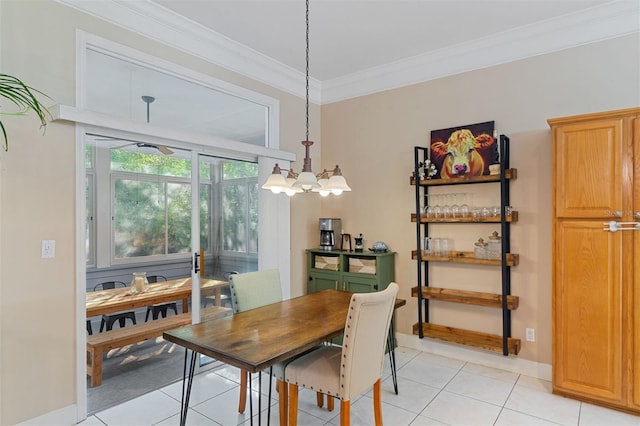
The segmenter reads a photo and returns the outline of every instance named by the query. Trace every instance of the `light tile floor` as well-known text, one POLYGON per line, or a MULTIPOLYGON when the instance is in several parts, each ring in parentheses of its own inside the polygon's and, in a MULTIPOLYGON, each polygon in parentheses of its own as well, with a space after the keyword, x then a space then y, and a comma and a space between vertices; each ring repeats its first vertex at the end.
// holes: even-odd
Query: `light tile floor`
MULTIPOLYGON (((396 350, 398 373, 399 395, 394 394, 387 357, 385 361, 383 384, 383 419, 386 426, 477 425, 560 425, 592 426, 640 425, 640 417, 553 395, 550 382, 522 375, 401 347, 396 350)), ((194 380, 187 420, 187 425, 249 425, 248 406, 245 415, 237 414, 239 369, 224 367, 197 375, 194 380)), ((171 385, 109 409, 97 413, 80 424, 84 426, 117 426, 178 425, 182 384, 178 382, 171 385)), ((339 403, 332 413, 315 405, 315 392, 301 389, 298 423, 306 426, 339 425, 339 403)), ((372 391, 352 400, 351 413, 351 425, 373 425, 372 391)), ((272 394, 271 425, 278 425, 276 392, 272 394)), ((254 408, 257 412, 257 379, 253 394, 254 408)), ((263 399, 263 411, 266 411, 266 395, 263 399)), ((263 375, 266 384, 267 375, 263 375)))

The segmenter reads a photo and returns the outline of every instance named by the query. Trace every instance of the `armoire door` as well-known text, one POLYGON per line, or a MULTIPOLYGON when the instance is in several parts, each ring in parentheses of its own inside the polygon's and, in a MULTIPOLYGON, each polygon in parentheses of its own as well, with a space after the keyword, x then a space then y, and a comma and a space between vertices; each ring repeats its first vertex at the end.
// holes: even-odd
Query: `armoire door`
POLYGON ((568 124, 554 129, 555 171, 555 217, 560 218, 592 218, 596 217, 609 218, 618 218, 622 216, 622 172, 623 118, 612 118, 588 123, 568 124))
POLYGON ((554 346, 554 367, 553 371, 554 389, 575 395, 601 399, 608 402, 622 401, 623 397, 622 385, 625 368, 622 349, 623 324, 621 276, 621 248, 622 234, 603 231, 603 221, 564 220, 557 222, 555 232, 555 280, 553 300, 555 341, 554 346))
MULTIPOLYGON (((640 230, 632 231, 633 239, 633 274, 632 278, 630 303, 629 308, 631 312, 631 327, 626 336, 630 336, 632 356, 628 365, 631 372, 631 384, 629 392, 629 398, 631 407, 640 412, 640 230)), ((640 222, 640 112, 632 122, 633 140, 633 147, 635 156, 633 164, 634 187, 633 192, 633 213, 635 221, 640 222)))

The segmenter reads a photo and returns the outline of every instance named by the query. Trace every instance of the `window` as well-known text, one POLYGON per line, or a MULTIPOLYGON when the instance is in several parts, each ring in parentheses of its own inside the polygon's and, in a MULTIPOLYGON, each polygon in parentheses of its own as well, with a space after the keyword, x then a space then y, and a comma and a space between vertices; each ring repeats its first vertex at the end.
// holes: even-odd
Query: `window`
POLYGON ((112 149, 111 154, 112 198, 112 228, 113 248, 112 257, 114 261, 132 258, 167 256, 190 252, 191 224, 191 214, 190 161, 182 159, 118 149, 112 149))
POLYGON ((86 262, 87 266, 96 266, 96 248, 95 203, 95 183, 94 150, 92 146, 87 146, 85 153, 85 166, 86 170, 85 181, 85 246, 86 262))
MULTIPOLYGON (((117 140, 120 146, 109 150, 109 138, 92 136, 94 143, 87 144, 86 185, 86 230, 87 266, 123 264, 186 258, 191 250, 191 163, 188 155, 177 149, 175 155, 163 155, 152 149, 140 149, 135 143, 122 147, 122 140, 117 140), (96 209, 106 213, 95 214, 96 209), (102 249, 97 249, 97 243, 102 245, 102 249), (106 184, 95 184, 106 180, 106 184), (102 223, 95 219, 102 217, 102 223), (98 261, 101 252, 102 260, 98 261)), ((200 245, 206 254, 216 259, 220 268, 239 269, 238 261, 257 262, 258 247, 258 168, 256 163, 202 155, 199 169, 200 189, 199 199, 200 223, 200 245)))
POLYGON ((93 150, 94 159, 86 174, 87 207, 86 220, 87 265, 96 268, 88 273, 101 273, 100 269, 120 265, 118 272, 154 261, 167 261, 179 266, 188 261, 191 248, 191 207, 200 210, 200 247, 204 249, 208 263, 206 272, 257 269, 258 251, 258 157, 264 156, 265 148, 278 148, 278 101, 274 99, 91 34, 80 32, 79 62, 83 71, 78 77, 78 108, 100 119, 108 116, 112 129, 89 126, 86 130, 87 151, 93 150), (199 169, 199 206, 191 206, 191 149, 212 160, 199 169), (169 143, 175 154, 163 155, 158 153, 160 143, 169 143))
POLYGON ((224 162, 223 166, 221 187, 222 199, 222 248, 224 252, 252 254, 256 254, 258 249, 258 208, 257 199, 258 195, 257 164, 242 162, 224 162))

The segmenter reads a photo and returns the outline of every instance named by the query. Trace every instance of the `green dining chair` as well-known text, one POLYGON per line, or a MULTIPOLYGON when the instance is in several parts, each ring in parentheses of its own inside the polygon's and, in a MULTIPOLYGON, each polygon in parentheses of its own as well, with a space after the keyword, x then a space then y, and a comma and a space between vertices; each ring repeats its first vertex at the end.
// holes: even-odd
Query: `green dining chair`
MULTIPOLYGON (((274 269, 238 274, 231 274, 229 277, 231 297, 234 313, 241 312, 282 301, 282 293, 279 270, 274 269)), ((287 413, 288 390, 284 381, 285 368, 290 360, 273 365, 272 374, 276 379, 276 388, 279 394, 279 414, 282 425, 287 423, 287 413)), ((238 413, 245 413, 247 392, 250 387, 248 380, 248 374, 247 370, 241 370, 240 379, 240 391, 238 413)), ((323 401, 323 396, 318 394, 317 403, 321 408, 323 401)))
POLYGON ((381 390, 381 381, 387 336, 394 308, 395 298, 398 291, 398 284, 391 282, 385 290, 372 293, 354 293, 351 298, 348 314, 345 323, 345 329, 342 347, 325 345, 288 363, 285 369, 285 380, 288 384, 289 409, 288 418, 290 425, 297 425, 298 387, 300 386, 340 399, 340 425, 350 425, 350 400, 373 387, 373 402, 375 425, 382 425, 381 390))
MULTIPOLYGON (((274 269, 260 271, 236 274, 231 274, 229 278, 232 306, 234 313, 242 312, 277 302, 282 301, 282 293, 279 270, 274 269)), ((248 372, 245 370, 241 370, 240 379, 240 393, 238 411, 240 413, 244 413, 246 406, 246 401, 248 382, 248 372)))

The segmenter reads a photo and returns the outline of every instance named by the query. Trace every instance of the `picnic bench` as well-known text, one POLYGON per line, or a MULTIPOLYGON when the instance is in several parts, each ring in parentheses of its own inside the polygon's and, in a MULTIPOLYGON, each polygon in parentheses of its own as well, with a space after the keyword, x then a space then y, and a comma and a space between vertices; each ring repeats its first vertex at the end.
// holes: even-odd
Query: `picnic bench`
MULTIPOLYGON (((87 374, 91 379, 91 387, 98 386, 102 383, 102 368, 103 354, 109 350, 148 340, 152 338, 159 337, 166 331, 183 326, 191 324, 191 313, 184 313, 130 326, 114 329, 110 331, 95 334, 87 336, 87 374)), ((202 321, 206 320, 223 317, 231 314, 231 309, 218 306, 214 306, 202 310, 202 321)))

